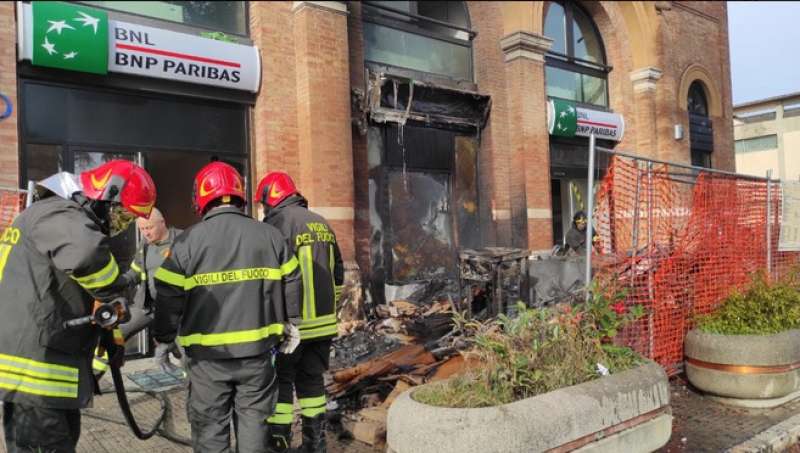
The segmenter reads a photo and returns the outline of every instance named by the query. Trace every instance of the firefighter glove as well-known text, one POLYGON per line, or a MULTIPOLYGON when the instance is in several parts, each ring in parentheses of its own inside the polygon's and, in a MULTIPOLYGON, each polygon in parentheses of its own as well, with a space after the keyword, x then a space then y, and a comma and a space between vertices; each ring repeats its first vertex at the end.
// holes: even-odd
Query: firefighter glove
POLYGON ((173 364, 168 356, 172 354, 177 360, 183 357, 175 342, 170 342, 168 343, 158 343, 154 353, 154 363, 159 367, 162 372, 169 373, 175 373, 179 368, 173 364))
POLYGON ((284 326, 284 338, 279 348, 279 351, 284 354, 292 354, 300 343, 300 333, 298 328, 294 324, 290 323, 286 323, 284 326))

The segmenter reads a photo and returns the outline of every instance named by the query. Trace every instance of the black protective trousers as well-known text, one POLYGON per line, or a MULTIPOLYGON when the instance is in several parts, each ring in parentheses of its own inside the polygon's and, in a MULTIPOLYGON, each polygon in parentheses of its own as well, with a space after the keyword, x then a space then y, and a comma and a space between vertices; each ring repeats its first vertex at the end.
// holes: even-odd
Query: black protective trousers
POLYGON ((188 417, 191 424, 193 450, 197 453, 229 453, 231 449, 230 423, 232 419, 236 433, 237 452, 242 453, 262 453, 267 451, 268 435, 268 428, 264 421, 271 415, 274 408, 277 394, 271 353, 256 357, 218 360, 199 360, 188 358, 187 363, 189 382, 189 392, 187 404, 188 417))
POLYGON ((278 379, 278 403, 274 414, 269 420, 269 424, 288 425, 292 423, 292 413, 295 390, 301 409, 301 413, 303 417, 313 418, 320 415, 324 415, 326 402, 323 375, 329 366, 331 339, 303 341, 292 354, 277 354, 276 367, 278 379))
POLYGON ((76 409, 57 409, 38 407, 24 404, 3 402, 3 424, 6 447, 8 453, 27 453, 31 452, 64 453, 75 453, 80 434, 80 411, 76 409))

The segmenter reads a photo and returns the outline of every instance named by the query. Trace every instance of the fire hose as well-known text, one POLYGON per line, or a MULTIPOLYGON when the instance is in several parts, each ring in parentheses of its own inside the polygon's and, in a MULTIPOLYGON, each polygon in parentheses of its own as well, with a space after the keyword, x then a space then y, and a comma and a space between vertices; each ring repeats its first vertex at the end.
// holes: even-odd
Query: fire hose
MULTIPOLYGON (((160 400, 161 406, 161 414, 152 428, 144 432, 139 426, 131 410, 120 369, 124 352, 124 338, 120 338, 121 345, 114 336, 113 329, 121 319, 122 313, 127 313, 128 308, 124 298, 117 298, 107 303, 96 302, 95 309, 91 315, 69 320, 64 323, 65 328, 74 328, 92 324, 98 331, 100 347, 108 353, 110 370, 118 403, 127 424, 136 437, 142 440, 147 440, 155 435, 164 421, 167 413, 167 407, 163 400, 160 400)), ((131 336, 134 332, 128 332, 131 336)))

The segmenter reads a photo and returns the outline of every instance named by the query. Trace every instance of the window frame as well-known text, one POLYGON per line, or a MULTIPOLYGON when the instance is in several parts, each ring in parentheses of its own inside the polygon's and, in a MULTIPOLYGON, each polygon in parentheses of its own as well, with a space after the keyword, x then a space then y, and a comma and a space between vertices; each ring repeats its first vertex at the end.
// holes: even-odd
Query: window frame
MULTIPOLYGON (((584 103, 582 99, 578 101, 569 100, 578 104, 593 108, 600 108, 608 111, 611 99, 608 87, 608 75, 614 68, 607 64, 607 55, 605 45, 600 32, 595 22, 589 14, 573 1, 549 1, 545 10, 543 20, 546 18, 550 5, 554 3, 558 4, 564 9, 565 23, 566 55, 549 49, 545 55, 545 65, 567 71, 602 79, 605 83, 605 91, 606 105, 584 103), (603 63, 594 62, 575 57, 574 44, 574 9, 585 16, 591 25, 593 33, 597 36, 603 63)), ((547 91, 547 80, 544 85, 547 91)))
MULTIPOLYGON (((78 0, 73 3, 102 10, 116 14, 127 15, 145 19, 151 21, 155 21, 159 23, 170 24, 174 24, 183 27, 187 27, 191 29, 195 29, 202 32, 221 32, 228 35, 248 41, 245 43, 236 41, 241 44, 252 44, 251 38, 250 15, 250 1, 244 1, 245 27, 244 34, 223 31, 217 28, 200 25, 178 22, 138 13, 109 8, 92 4, 78 0)), ((164 27, 164 29, 170 30, 170 27, 164 27)))
POLYGON ((445 42, 463 47, 469 50, 468 66, 469 78, 465 79, 455 78, 445 74, 432 73, 411 68, 396 66, 389 63, 370 60, 365 60, 365 62, 377 65, 394 67, 423 74, 428 74, 453 80, 464 80, 470 83, 474 82, 475 74, 474 54, 473 41, 477 34, 472 28, 468 10, 466 16, 469 28, 463 27, 417 14, 417 1, 411 1, 410 8, 412 13, 367 1, 363 1, 362 6, 362 21, 390 28, 404 32, 419 35, 427 38, 445 42), (418 21, 425 22, 467 33, 468 38, 463 40, 444 35, 421 27, 416 24, 403 21, 385 14, 381 14, 381 11, 386 11, 392 14, 404 16, 418 21))

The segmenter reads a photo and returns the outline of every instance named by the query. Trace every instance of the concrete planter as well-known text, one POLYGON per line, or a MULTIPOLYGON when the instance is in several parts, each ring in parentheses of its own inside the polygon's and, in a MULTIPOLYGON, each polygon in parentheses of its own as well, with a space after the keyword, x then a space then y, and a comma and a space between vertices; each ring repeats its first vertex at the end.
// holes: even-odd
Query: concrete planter
POLYGON ((418 388, 411 389, 400 396, 389 409, 387 425, 387 451, 393 453, 430 453, 453 452, 465 453, 565 451, 618 452, 647 452, 656 450, 666 444, 670 438, 672 419, 669 404, 669 392, 667 376, 659 366, 651 362, 637 368, 603 378, 500 406, 466 409, 437 407, 419 403, 413 399, 413 394, 418 388))
POLYGON ((773 407, 799 397, 800 385, 800 330, 793 330, 771 335, 721 335, 705 333, 699 330, 691 330, 685 339, 686 373, 689 380, 696 388, 708 393, 711 398, 727 404, 749 407, 773 407))

